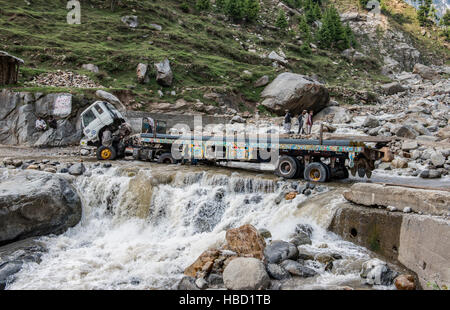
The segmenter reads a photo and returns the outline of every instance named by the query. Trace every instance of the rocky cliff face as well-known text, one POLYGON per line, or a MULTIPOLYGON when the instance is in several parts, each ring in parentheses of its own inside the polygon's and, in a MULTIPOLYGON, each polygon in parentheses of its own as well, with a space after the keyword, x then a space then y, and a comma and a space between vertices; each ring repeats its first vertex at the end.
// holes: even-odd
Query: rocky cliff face
POLYGON ((46 95, 39 93, 12 92, 5 89, 0 94, 0 144, 11 145, 44 146, 65 146, 75 144, 81 139, 81 131, 78 119, 79 112, 72 101, 78 101, 70 94, 50 94, 46 95), (45 118, 54 117, 57 122, 57 129, 51 128, 43 132, 36 129, 35 124, 37 117, 41 117, 45 118))

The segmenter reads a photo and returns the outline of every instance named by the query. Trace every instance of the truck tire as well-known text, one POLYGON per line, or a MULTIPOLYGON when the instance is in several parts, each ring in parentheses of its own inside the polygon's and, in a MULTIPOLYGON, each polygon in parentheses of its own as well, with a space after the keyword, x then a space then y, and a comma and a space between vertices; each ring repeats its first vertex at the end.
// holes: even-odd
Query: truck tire
POLYGON ((304 177, 304 171, 305 167, 303 163, 301 163, 301 161, 297 158, 294 159, 297 161, 297 172, 295 176, 296 179, 303 179, 304 177))
POLYGON ((172 157, 171 153, 164 153, 160 155, 157 161, 158 163, 169 164, 176 164, 176 160, 172 157))
POLYGON ((288 156, 281 156, 278 161, 278 162, 275 174, 281 177, 288 179, 292 179, 296 176, 298 168, 298 162, 294 157, 288 156))
POLYGON ((116 150, 112 147, 108 147, 102 146, 98 148, 97 153, 97 159, 100 160, 112 160, 116 159, 116 150))
POLYGON ((314 162, 309 164, 305 167, 304 176, 305 180, 313 182, 319 182, 323 183, 327 181, 328 177, 328 173, 327 169, 323 163, 318 162, 314 162))
POLYGON ((348 179, 349 177, 349 173, 348 169, 344 166, 345 167, 339 167, 334 169, 332 175, 332 177, 338 180, 348 179))

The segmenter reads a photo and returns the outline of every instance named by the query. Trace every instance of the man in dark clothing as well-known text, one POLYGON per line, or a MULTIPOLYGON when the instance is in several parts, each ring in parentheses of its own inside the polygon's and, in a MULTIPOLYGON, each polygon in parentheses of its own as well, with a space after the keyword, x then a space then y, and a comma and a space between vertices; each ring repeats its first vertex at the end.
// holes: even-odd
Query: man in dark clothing
POLYGON ((286 110, 286 113, 284 121, 284 131, 285 129, 286 133, 290 133, 291 129, 291 122, 292 116, 289 111, 290 110, 286 110))
POLYGON ((57 123, 56 118, 55 120, 53 116, 51 116, 48 121, 48 124, 50 128, 57 129, 57 123))
POLYGON ((303 111, 302 114, 299 114, 298 119, 299 126, 298 131, 299 136, 300 134, 304 134, 304 120, 306 112, 307 111, 303 111))

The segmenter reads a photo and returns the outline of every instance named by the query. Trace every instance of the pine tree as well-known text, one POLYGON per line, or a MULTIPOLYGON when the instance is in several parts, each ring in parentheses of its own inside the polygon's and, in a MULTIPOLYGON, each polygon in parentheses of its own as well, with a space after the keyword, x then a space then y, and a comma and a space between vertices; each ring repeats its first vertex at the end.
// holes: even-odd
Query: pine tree
POLYGON ((315 20, 320 20, 322 16, 320 7, 318 3, 315 3, 314 7, 313 8, 313 13, 315 20))
POLYGON ((310 27, 308 24, 305 16, 301 16, 300 19, 299 26, 298 26, 303 42, 307 42, 308 44, 312 42, 312 36, 310 27))
POLYGON ((343 26, 338 12, 333 5, 324 12, 322 19, 322 27, 317 31, 316 36, 318 42, 320 47, 325 48, 336 48, 342 50, 349 48, 352 42, 356 43, 351 29, 343 26))
POLYGON ((348 23, 347 23, 344 29, 346 37, 348 40, 350 46, 352 47, 356 47, 357 43, 356 39, 352 30, 348 23))
POLYGON ((247 20, 252 21, 256 20, 258 16, 260 9, 260 7, 259 0, 247 0, 246 2, 246 6, 245 10, 246 12, 245 17, 246 15, 247 20))
POLYGON ((209 10, 211 6, 210 0, 196 0, 196 9, 200 11, 209 10))
POLYGON ((245 0, 227 0, 224 5, 224 10, 226 14, 236 20, 240 20, 244 18, 245 16, 245 6, 246 8, 245 0))
POLYGON ((283 9, 279 9, 277 20, 275 26, 284 31, 288 26, 289 25, 284 11, 283 9))
POLYGON ((442 17, 440 23, 441 21, 441 25, 446 26, 450 26, 450 10, 448 9, 447 9, 445 14, 442 17))

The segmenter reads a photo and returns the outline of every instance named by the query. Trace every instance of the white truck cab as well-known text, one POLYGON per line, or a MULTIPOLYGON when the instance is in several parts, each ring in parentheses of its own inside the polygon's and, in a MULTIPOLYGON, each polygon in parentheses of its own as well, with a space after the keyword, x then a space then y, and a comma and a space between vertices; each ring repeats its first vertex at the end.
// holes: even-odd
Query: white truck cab
POLYGON ((124 118, 120 112, 110 103, 102 101, 96 101, 81 114, 81 122, 83 130, 85 137, 82 142, 82 145, 87 144, 87 142, 95 143, 100 141, 101 137, 100 135, 103 129, 110 126, 120 125, 124 118))

